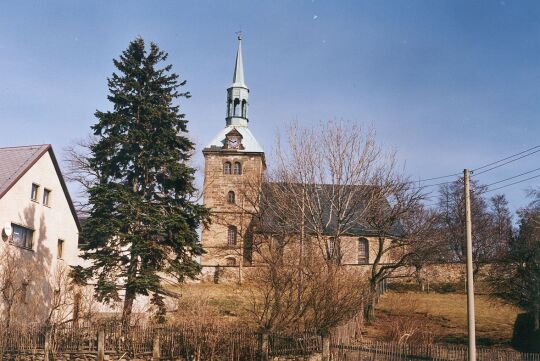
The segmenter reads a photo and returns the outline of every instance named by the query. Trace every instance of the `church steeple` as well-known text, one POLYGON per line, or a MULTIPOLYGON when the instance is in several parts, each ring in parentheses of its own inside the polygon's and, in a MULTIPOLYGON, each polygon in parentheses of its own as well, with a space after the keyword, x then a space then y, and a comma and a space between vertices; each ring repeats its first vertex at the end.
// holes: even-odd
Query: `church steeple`
POLYGON ((240 34, 238 37, 239 44, 238 42, 238 47, 235 66, 233 78, 233 83, 230 87, 242 87, 247 88, 247 87, 244 83, 244 76, 243 63, 241 41, 242 41, 241 36, 240 34))
POLYGON ((242 52, 242 38, 240 33, 238 36, 238 47, 233 78, 233 82, 227 90, 227 109, 226 126, 248 126, 248 102, 249 90, 244 81, 244 76, 242 52))

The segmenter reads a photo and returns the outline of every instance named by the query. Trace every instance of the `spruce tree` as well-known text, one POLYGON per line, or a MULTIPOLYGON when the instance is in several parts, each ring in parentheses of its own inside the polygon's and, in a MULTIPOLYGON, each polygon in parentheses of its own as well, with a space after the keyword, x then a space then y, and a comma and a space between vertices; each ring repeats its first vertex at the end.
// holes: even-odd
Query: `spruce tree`
POLYGON ((87 242, 83 247, 83 258, 90 261, 90 265, 76 267, 72 275, 80 282, 94 281, 97 299, 106 302, 123 300, 122 322, 124 326, 129 324, 134 300, 137 295, 148 295, 158 311, 157 315, 162 319, 164 312, 164 295, 168 293, 161 282, 163 277, 172 278, 180 282, 197 275, 201 269, 194 257, 202 254, 197 228, 208 220, 208 210, 194 202, 194 170, 188 163, 195 145, 186 137, 187 121, 175 102, 180 98, 189 98, 191 94, 179 90, 187 82, 179 80, 179 76, 171 71, 173 65, 164 65, 168 55, 152 42, 147 50, 143 38, 136 38, 113 64, 117 69, 108 80, 109 100, 112 104, 112 111, 96 111, 97 122, 92 128, 98 140, 91 148, 90 165, 99 178, 89 190, 90 214, 84 225, 82 238, 87 242))

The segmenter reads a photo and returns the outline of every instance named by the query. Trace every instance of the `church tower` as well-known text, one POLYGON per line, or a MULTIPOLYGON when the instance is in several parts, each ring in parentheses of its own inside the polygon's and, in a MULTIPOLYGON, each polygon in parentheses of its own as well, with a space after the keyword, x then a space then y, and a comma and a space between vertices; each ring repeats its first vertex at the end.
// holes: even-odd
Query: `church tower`
POLYGON ((251 227, 254 205, 259 193, 262 175, 266 167, 264 152, 248 127, 249 88, 245 85, 242 51, 242 38, 238 35, 238 47, 232 83, 227 90, 226 125, 203 150, 205 162, 204 181, 204 203, 212 212, 212 224, 202 231, 201 240, 206 253, 201 258, 202 266, 218 267, 224 271, 237 269, 242 266, 251 264, 251 227))

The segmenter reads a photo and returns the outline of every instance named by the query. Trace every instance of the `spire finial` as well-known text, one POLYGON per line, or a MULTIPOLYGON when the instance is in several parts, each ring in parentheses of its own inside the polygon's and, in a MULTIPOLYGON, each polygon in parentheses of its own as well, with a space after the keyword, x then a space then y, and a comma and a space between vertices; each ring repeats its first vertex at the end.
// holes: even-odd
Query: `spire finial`
POLYGON ((242 30, 240 30, 235 33, 237 36, 237 38, 240 42, 242 39, 242 30))

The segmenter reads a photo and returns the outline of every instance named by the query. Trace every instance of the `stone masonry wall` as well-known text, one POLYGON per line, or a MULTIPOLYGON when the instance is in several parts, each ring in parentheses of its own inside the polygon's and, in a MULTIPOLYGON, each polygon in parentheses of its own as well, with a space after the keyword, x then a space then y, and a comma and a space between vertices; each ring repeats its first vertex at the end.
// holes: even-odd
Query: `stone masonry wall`
POLYGON ((263 154, 249 154, 231 151, 205 152, 204 197, 204 204, 212 210, 212 222, 207 229, 203 229, 201 237, 203 246, 207 253, 201 257, 202 265, 223 266, 227 264, 227 258, 234 258, 237 265, 244 261, 244 254, 243 245, 249 237, 249 232, 251 221, 250 215, 253 211, 253 204, 259 189, 261 176, 264 169, 263 154), (232 163, 240 162, 242 166, 242 175, 223 174, 223 164, 228 161, 232 163), (228 226, 237 226, 237 246, 229 247, 227 243, 228 226), (233 191, 235 195, 235 204, 228 203, 227 196, 229 191, 233 191))

